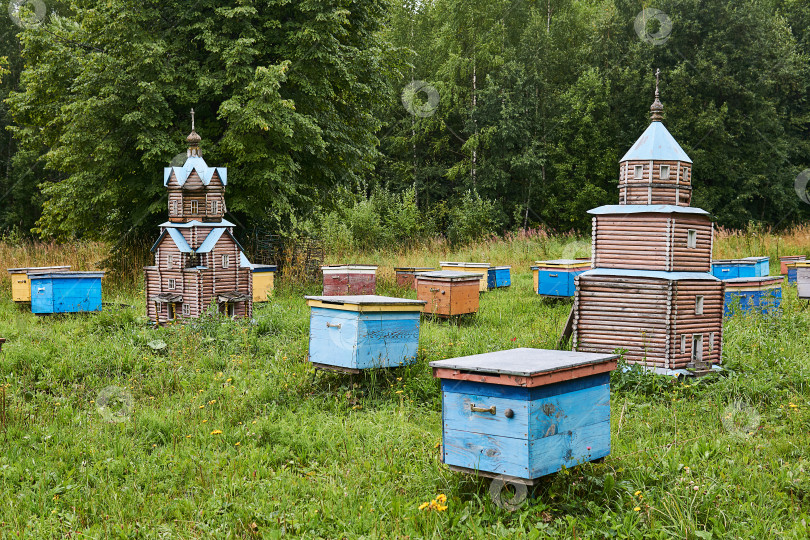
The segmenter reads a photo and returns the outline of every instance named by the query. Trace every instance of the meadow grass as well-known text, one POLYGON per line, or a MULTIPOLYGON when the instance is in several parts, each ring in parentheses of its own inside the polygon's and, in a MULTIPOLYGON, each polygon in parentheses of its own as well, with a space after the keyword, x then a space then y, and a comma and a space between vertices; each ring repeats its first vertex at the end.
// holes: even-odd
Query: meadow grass
MULTIPOLYGON (((487 242, 457 251, 377 254, 371 261, 382 265, 379 294, 414 297, 414 293, 394 287, 392 266, 430 265, 445 258, 513 263, 513 287, 483 293, 479 315, 455 321, 423 319, 418 362, 410 367, 355 376, 315 373, 306 360, 309 322, 303 294, 319 294, 319 286, 280 282, 272 301, 255 307, 255 323, 210 316, 190 325, 153 329, 144 320, 143 288, 105 283, 105 301, 134 307, 110 306, 98 314, 38 317, 11 303, 7 285, 0 294, 0 336, 7 338, 0 364, 6 400, 0 409, 0 526, 4 536, 56 537, 79 533, 92 538, 304 537, 309 538, 548 538, 806 538, 810 511, 810 411, 809 310, 802 312, 793 287, 785 287, 782 315, 777 317, 739 316, 725 322, 723 373, 683 382, 630 370, 612 375, 612 454, 601 463, 583 465, 543 478, 527 504, 511 514, 490 502, 486 480, 449 471, 440 461, 441 411, 439 387, 427 364, 432 360, 517 347, 554 348, 571 306, 534 296, 527 262, 579 249, 577 238, 532 238, 487 242), (98 400, 106 394, 133 400, 120 417, 100 413, 98 400), (418 510, 441 493, 447 496, 447 511, 418 510)), ((755 255, 740 247, 735 256, 755 255)))

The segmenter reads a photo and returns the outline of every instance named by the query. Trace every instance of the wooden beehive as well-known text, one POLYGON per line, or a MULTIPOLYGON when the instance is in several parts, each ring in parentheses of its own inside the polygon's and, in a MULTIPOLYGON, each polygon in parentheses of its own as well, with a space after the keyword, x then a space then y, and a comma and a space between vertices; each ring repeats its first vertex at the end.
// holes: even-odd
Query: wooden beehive
POLYGON ((615 268, 686 272, 710 272, 713 231, 713 224, 708 213, 704 210, 674 205, 609 205, 589 210, 592 217, 592 247, 594 268, 615 268))
POLYGON ((488 289, 488 269, 492 266, 488 263, 458 262, 445 261, 439 263, 442 271, 451 271, 471 273, 481 276, 481 280, 479 284, 479 290, 485 293, 488 289))
POLYGON ((621 349, 626 350, 625 358, 629 361, 646 365, 664 372, 687 369, 703 370, 721 361, 722 320, 724 305, 724 289, 722 281, 707 273, 685 273, 635 270, 596 269, 577 276, 573 329, 573 342, 577 351, 608 353, 621 349))
POLYGON ((36 267, 14 268, 7 269, 10 274, 12 293, 12 300, 15 302, 20 302, 24 303, 31 302, 31 287, 28 273, 64 272, 70 270, 71 266, 52 266, 50 267, 36 267))
POLYGON ((394 269, 396 276, 396 282, 399 287, 416 290, 415 276, 421 272, 435 271, 435 268, 429 267, 396 267, 394 269))
POLYGON ((659 372, 683 374, 706 371, 721 360, 724 283, 710 273, 713 236, 712 223, 706 211, 691 208, 691 160, 662 124, 663 109, 656 84, 655 99, 651 108, 651 124, 620 162, 620 205, 593 209, 593 269, 578 276, 572 324, 574 350, 607 353, 621 349, 629 362, 644 364, 659 372))
POLYGON ((367 265, 348 264, 344 265, 327 265, 321 267, 323 275, 323 296, 356 295, 374 295, 376 291, 376 274, 377 266, 373 265, 367 265))
POLYGON ((616 368, 616 355, 520 348, 431 362, 434 376, 441 379, 443 436, 442 461, 454 470, 483 475, 504 475, 530 484, 538 478, 575 465, 607 456, 610 452, 610 371, 616 368))
POLYGON ((169 193, 169 221, 160 225, 161 233, 152 248, 156 263, 145 268, 147 316, 157 324, 197 317, 211 307, 231 317, 252 317, 253 283, 251 268, 243 265, 244 250, 233 234, 234 224, 222 219, 225 211, 224 189, 227 184, 227 169, 223 167, 209 167, 203 159, 199 148, 200 138, 193 129, 187 139, 189 146, 186 163, 181 167, 168 167, 164 169, 164 185, 169 193))
POLYGON ((810 261, 799 261, 801 262, 792 263, 795 268, 798 297, 802 299, 810 299, 810 261))
POLYGON ((102 287, 101 282, 104 272, 77 272, 61 271, 57 272, 29 273, 28 278, 30 282, 31 300, 31 312, 36 314, 72 313, 102 311, 102 287))
POLYGON ((487 285, 488 289, 511 287, 511 266, 498 266, 488 268, 487 281, 487 285))
POLYGON ((417 298, 426 302, 423 311, 430 314, 445 317, 475 313, 479 310, 479 283, 483 276, 466 272, 446 271, 420 273, 416 276, 417 298))
POLYGON ((715 260, 711 261, 711 271, 714 276, 724 280, 737 278, 760 277, 768 276, 769 272, 769 257, 747 257, 739 259, 715 260))
POLYGON ((395 367, 412 364, 416 360, 419 340, 420 314, 425 303, 421 301, 372 295, 351 296, 306 296, 307 304, 311 307, 309 349, 309 359, 317 368, 353 372, 365 369, 395 367))
POLYGON ((550 297, 573 297, 575 290, 575 277, 591 268, 590 262, 578 259, 555 259, 557 260, 535 261, 536 266, 532 266, 534 289, 538 295, 550 297))
POLYGON ((780 276, 766 277, 743 277, 724 280, 725 288, 725 302, 724 315, 730 316, 736 313, 750 313, 755 312, 766 315, 779 312, 781 305, 782 292, 781 288, 784 278, 780 276))
MULTIPOLYGON (((788 275, 788 264, 791 263, 805 261, 806 259, 806 255, 793 255, 789 256, 780 256, 780 275, 788 275)), ((795 282, 795 275, 794 280, 795 282)))

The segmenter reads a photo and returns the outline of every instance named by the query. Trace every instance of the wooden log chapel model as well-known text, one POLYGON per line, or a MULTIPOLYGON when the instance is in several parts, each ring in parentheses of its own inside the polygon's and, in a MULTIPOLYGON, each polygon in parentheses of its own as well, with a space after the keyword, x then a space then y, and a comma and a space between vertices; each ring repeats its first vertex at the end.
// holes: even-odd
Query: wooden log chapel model
POLYGON ((721 360, 724 284, 710 273, 714 226, 707 211, 691 207, 691 160, 662 123, 663 106, 659 100, 658 71, 649 127, 620 161, 620 204, 592 208, 592 270, 578 275, 574 305, 573 346, 576 351, 607 353, 624 348, 626 361, 645 365, 655 371, 670 374, 705 372, 721 360))
POLYGON ((194 129, 194 112, 192 109, 192 130, 187 139, 189 144, 186 163, 181 167, 165 167, 164 172, 164 185, 168 191, 169 221, 160 225, 161 233, 151 250, 155 255, 155 266, 145 267, 146 281, 147 316, 158 325, 177 319, 196 318, 212 305, 221 312, 234 317, 250 317, 252 313, 252 283, 251 270, 240 245, 233 234, 234 224, 223 219, 226 209, 223 190, 227 184, 227 171, 225 167, 209 167, 203 159, 199 145, 201 138, 194 129))

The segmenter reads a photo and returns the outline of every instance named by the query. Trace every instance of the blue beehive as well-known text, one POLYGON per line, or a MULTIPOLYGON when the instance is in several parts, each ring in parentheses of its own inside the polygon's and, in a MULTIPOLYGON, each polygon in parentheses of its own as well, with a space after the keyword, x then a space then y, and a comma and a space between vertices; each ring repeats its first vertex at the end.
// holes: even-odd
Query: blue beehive
POLYGON ((352 296, 306 296, 307 302, 311 308, 309 350, 309 360, 318 368, 359 373, 362 369, 396 367, 411 364, 416 360, 419 339, 420 317, 425 301, 396 298, 374 295, 352 296))
POLYGON ((520 348, 432 362, 434 376, 442 380, 443 462, 454 469, 489 476, 502 474, 528 484, 540 477, 580 463, 605 457, 610 453, 610 371, 616 368, 617 355, 609 354, 520 348))
POLYGON ((759 277, 768 276, 769 272, 769 257, 749 257, 738 259, 716 260, 712 261, 712 273, 714 276, 724 280, 747 277, 759 277))
POLYGON ((46 273, 33 273, 28 275, 31 288, 31 307, 32 313, 39 314, 66 313, 102 311, 102 295, 101 282, 104 272, 48 272, 46 273))
POLYGON ((534 284, 536 293, 543 296, 562 297, 573 297, 575 292, 575 277, 584 272, 590 270, 591 266, 590 261, 575 259, 558 259, 560 260, 536 261, 536 266, 531 267, 534 275, 534 284))
POLYGON ((510 287, 511 283, 511 266, 498 266, 489 268, 487 273, 488 281, 488 288, 510 287))
POLYGON ((783 276, 765 277, 739 278, 725 280, 724 316, 729 316, 738 311, 743 313, 757 312, 767 315, 780 311, 782 292, 781 288, 783 276))

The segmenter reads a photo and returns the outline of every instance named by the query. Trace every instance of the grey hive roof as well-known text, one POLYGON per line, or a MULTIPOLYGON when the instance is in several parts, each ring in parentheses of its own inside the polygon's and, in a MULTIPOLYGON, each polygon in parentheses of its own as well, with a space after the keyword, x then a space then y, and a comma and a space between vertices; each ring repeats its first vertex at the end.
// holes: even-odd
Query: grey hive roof
POLYGON ((621 159, 620 162, 631 160, 652 160, 693 162, 666 128, 661 121, 653 121, 634 144, 621 159))

